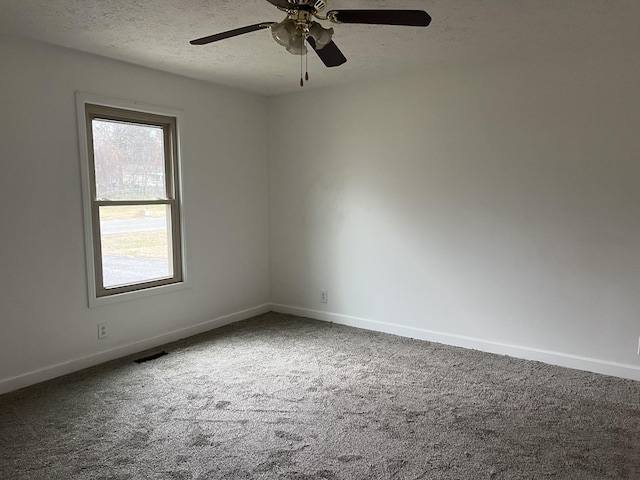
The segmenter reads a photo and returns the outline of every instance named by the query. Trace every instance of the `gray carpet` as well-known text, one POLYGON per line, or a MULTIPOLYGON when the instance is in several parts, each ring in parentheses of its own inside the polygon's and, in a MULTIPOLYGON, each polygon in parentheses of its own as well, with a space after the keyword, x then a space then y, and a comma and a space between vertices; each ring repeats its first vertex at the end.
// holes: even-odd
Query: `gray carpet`
POLYGON ((640 479, 640 383, 288 316, 268 314, 163 347, 170 354, 139 365, 130 357, 0 396, 0 479, 14 479, 299 479, 640 479))

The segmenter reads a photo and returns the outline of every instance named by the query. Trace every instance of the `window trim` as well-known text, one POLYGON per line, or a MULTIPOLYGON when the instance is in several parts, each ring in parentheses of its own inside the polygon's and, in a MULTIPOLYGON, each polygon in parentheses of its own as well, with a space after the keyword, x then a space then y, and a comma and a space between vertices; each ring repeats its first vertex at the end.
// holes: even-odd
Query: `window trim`
POLYGON ((136 102, 102 97, 81 93, 76 93, 83 199, 83 207, 88 293, 88 299, 90 307, 188 288, 187 278, 182 179, 179 126, 183 122, 178 109, 144 104, 136 102), (174 130, 174 136, 169 133, 170 143, 165 141, 165 157, 170 160, 165 163, 165 176, 168 192, 167 199, 155 200, 138 200, 103 201, 96 198, 93 164, 93 149, 91 121, 94 117, 109 118, 110 113, 113 120, 126 120, 139 121, 174 130), (164 204, 171 205, 172 224, 171 238, 173 249, 173 277, 130 285, 105 289, 102 285, 102 271, 101 241, 99 219, 99 208, 105 204, 114 205, 164 204))

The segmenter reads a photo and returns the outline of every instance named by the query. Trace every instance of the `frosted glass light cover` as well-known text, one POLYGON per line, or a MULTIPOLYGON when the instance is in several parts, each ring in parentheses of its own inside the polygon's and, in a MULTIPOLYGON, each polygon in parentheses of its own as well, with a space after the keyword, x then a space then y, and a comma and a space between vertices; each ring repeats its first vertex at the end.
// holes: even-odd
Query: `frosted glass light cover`
POLYGON ((290 43, 287 49, 287 51, 295 55, 303 55, 307 53, 305 38, 301 33, 296 33, 290 37, 290 43))
POLYGON ((317 22, 313 22, 309 30, 309 35, 316 41, 316 47, 319 51, 321 49, 331 42, 334 33, 334 29, 332 28, 327 29, 323 27, 317 22))
POLYGON ((292 35, 295 35, 296 31, 296 26, 294 21, 290 19, 286 19, 281 22, 271 26, 272 35, 275 41, 286 48, 288 48, 290 44, 292 35))

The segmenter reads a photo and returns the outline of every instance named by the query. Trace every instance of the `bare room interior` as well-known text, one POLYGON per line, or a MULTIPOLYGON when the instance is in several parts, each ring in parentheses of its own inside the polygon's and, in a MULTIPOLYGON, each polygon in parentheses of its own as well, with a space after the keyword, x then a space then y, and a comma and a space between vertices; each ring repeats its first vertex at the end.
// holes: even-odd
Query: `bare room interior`
POLYGON ((249 0, 237 1, 5 0, 0 5, 0 137, 2 220, 0 243, 0 478, 18 479, 152 479, 263 478, 318 479, 640 478, 640 73, 640 3, 632 0, 489 1, 457 0, 249 0), (106 268, 92 249, 108 201, 96 196, 90 114, 100 107, 166 115, 175 121, 166 175, 176 198, 149 199, 172 215, 172 283, 120 290, 99 289, 106 268), (309 26, 308 11, 325 29, 285 48, 276 31, 292 16, 309 26), (424 25, 378 24, 379 14, 347 16, 358 9, 411 11, 424 25), (209 36, 246 26, 251 29, 212 41, 209 36))

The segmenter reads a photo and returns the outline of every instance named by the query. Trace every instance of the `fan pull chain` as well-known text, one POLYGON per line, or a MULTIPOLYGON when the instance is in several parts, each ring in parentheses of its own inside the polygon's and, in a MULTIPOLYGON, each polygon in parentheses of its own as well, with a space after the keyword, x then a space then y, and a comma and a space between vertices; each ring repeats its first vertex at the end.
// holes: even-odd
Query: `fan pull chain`
POLYGON ((305 39, 304 35, 300 35, 301 39, 300 62, 300 86, 302 87, 304 86, 303 73, 303 65, 302 54, 302 50, 304 47, 304 43, 305 39))
POLYGON ((307 81, 309 80, 308 67, 308 48, 305 52, 305 80, 307 81))

